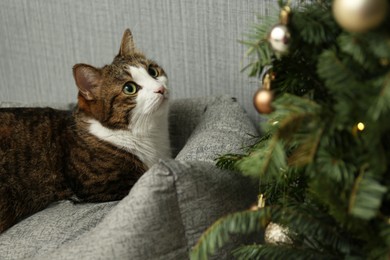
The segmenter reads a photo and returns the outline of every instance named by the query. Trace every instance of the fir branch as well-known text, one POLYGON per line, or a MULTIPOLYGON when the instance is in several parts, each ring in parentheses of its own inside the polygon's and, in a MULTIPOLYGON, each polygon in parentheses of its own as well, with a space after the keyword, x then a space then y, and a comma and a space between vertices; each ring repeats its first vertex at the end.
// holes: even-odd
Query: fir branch
POLYGON ((262 256, 263 258, 262 252, 264 248, 264 245, 261 245, 256 244, 252 245, 244 245, 239 247, 232 252, 234 257, 239 260, 254 259, 252 260, 261 259, 262 256))
POLYGON ((323 132, 324 128, 318 128, 312 135, 308 135, 305 139, 301 140, 299 145, 293 150, 291 154, 288 158, 288 164, 291 166, 296 167, 300 167, 305 166, 313 162, 319 146, 323 132))
POLYGON ((337 55, 335 51, 331 50, 325 50, 321 55, 318 60, 317 72, 320 77, 324 79, 327 87, 336 95, 343 94, 347 91, 351 91, 351 88, 346 88, 346 86, 352 86, 353 91, 355 86, 363 85, 354 78, 354 74, 351 67, 347 67, 337 55))
MULTIPOLYGON (((291 172, 287 170, 289 166, 304 166, 312 162, 315 156, 318 146, 320 138, 323 132, 324 122, 320 115, 320 110, 318 105, 313 101, 291 95, 284 95, 274 102, 276 109, 270 120, 277 123, 268 125, 267 131, 273 135, 269 138, 268 136, 260 141, 248 155, 241 157, 234 165, 245 175, 259 179, 261 189, 268 190, 268 185, 276 185, 280 182, 284 188, 293 191, 293 187, 298 188, 297 185, 300 185, 302 177, 292 176, 288 176, 291 172), (286 156, 286 149, 290 150, 290 154, 286 156), (288 158, 289 165, 287 163, 288 158)), ((276 201, 279 196, 271 196, 272 201, 276 201)), ((275 194, 274 190, 266 194, 275 194)))
POLYGON ((333 219, 321 213, 317 207, 313 207, 306 203, 302 204, 291 205, 288 207, 284 207, 279 215, 275 214, 271 216, 272 221, 283 224, 290 229, 290 232, 304 237, 303 238, 302 242, 309 241, 314 241, 311 245, 307 244, 306 247, 321 252, 325 255, 329 254, 334 256, 347 255, 351 254, 356 248, 355 241, 351 240, 346 236, 341 227, 336 225, 333 219))
POLYGON ((298 167, 302 167, 307 165, 313 161, 317 151, 324 129, 325 121, 321 114, 320 106, 311 100, 305 98, 301 98, 289 95, 284 95, 274 103, 279 115, 276 115, 274 120, 280 120, 280 121, 276 135, 286 143, 286 149, 289 150, 288 161, 288 166, 298 167))
POLYGON ((237 163, 239 161, 243 158, 244 158, 245 155, 241 154, 226 154, 219 156, 216 160, 216 166, 219 168, 223 169, 232 170, 233 171, 238 170, 237 163))
POLYGON ((387 219, 387 223, 381 223, 380 228, 381 231, 380 232, 381 240, 384 242, 388 249, 388 253, 390 250, 390 225, 388 220, 387 219))
POLYGON ((329 249, 325 251, 316 247, 311 247, 307 245, 292 244, 287 246, 291 248, 299 251, 299 248, 304 248, 306 252, 315 252, 319 255, 337 256, 346 255, 353 251, 354 243, 345 238, 342 234, 339 227, 335 226, 333 222, 327 222, 323 219, 318 219, 314 216, 319 213, 309 211, 301 206, 296 206, 293 208, 272 206, 263 208, 256 211, 251 210, 234 213, 220 219, 207 229, 203 234, 191 252, 191 259, 207 259, 208 255, 213 253, 219 248, 229 241, 231 236, 235 234, 248 234, 261 231, 270 221, 277 223, 281 223, 290 229, 290 232, 302 235, 307 239, 315 239, 316 244, 326 245, 329 249))
POLYGON ((245 147, 242 148, 243 152, 242 154, 236 154, 230 153, 222 155, 221 155, 215 159, 216 163, 216 166, 222 169, 232 170, 239 171, 238 165, 237 165, 239 161, 250 154, 258 149, 261 149, 261 147, 264 147, 264 141, 270 138, 270 134, 264 134, 256 139, 256 137, 254 136, 250 136, 253 138, 253 142, 249 146, 245 147))
MULTIPOLYGON (((273 56, 273 52, 268 42, 269 28, 274 25, 277 21, 277 16, 273 15, 266 19, 259 18, 262 22, 252 26, 252 29, 250 33, 246 35, 247 40, 239 41, 248 47, 245 57, 249 59, 249 64, 245 66, 242 70, 249 70, 249 77, 259 77, 264 66, 268 65, 272 63, 273 56)), ((277 9, 272 12, 276 13, 277 9)))
POLYGON ((350 214, 360 218, 368 220, 376 216, 382 203, 382 199, 383 195, 387 192, 387 188, 382 185, 376 180, 371 177, 367 171, 368 165, 361 167, 359 177, 356 178, 354 186, 350 196, 349 209, 350 214))
POLYGON ((199 259, 207 259, 209 254, 213 254, 218 249, 228 242, 232 234, 248 234, 252 232, 259 231, 268 223, 270 215, 270 210, 265 208, 257 211, 252 211, 250 210, 231 214, 217 221, 205 231, 191 252, 190 259, 196 260, 199 259))
POLYGON ((310 173, 314 175, 314 173, 318 175, 308 181, 307 197, 308 197, 312 200, 317 200, 318 204, 322 205, 328 209, 328 214, 338 221, 340 223, 347 223, 348 219, 345 213, 347 210, 346 202, 347 200, 347 193, 338 183, 331 179, 326 176, 326 173, 320 172, 316 170, 311 169, 310 173))
POLYGON ((358 67, 354 61, 348 57, 340 58, 334 50, 325 50, 318 59, 317 71, 320 77, 324 80, 326 88, 327 88, 332 96, 332 99, 327 106, 334 111, 338 111, 333 116, 333 121, 331 127, 348 130, 356 123, 361 121, 364 116, 367 112, 367 103, 371 103, 372 99, 376 94, 375 88, 368 85, 364 78, 366 74, 364 69, 358 67))
POLYGON ((307 187, 307 181, 303 171, 297 168, 290 167, 288 170, 280 173, 280 177, 278 179, 272 178, 264 178, 259 181, 260 182, 259 191, 266 197, 268 205, 286 205, 290 199, 291 200, 301 203, 305 201, 305 194, 307 187))
POLYGON ((271 139, 264 142, 264 149, 260 149, 251 153, 251 154, 237 162, 237 168, 241 171, 243 175, 249 176, 255 178, 259 178, 267 172, 275 176, 279 175, 280 171, 286 168, 286 158, 283 144, 279 140, 275 134, 271 139))
POLYGON ((390 72, 389 72, 382 77, 377 78, 371 85, 376 86, 380 89, 378 95, 373 99, 375 99, 371 104, 370 109, 369 107, 368 114, 371 116, 372 120, 376 121, 381 117, 385 116, 386 114, 390 112, 390 72))
POLYGON ((321 6, 311 4, 307 4, 302 6, 298 7, 299 11, 294 9, 293 9, 292 13, 293 13, 291 21, 292 26, 294 35, 298 35, 300 36, 295 38, 298 39, 300 44, 304 43, 318 47, 325 44, 326 45, 333 44, 335 39, 340 31, 336 25, 335 27, 335 22, 331 15, 330 11, 330 6, 325 5, 321 6))
POLYGON ((364 251, 368 252, 367 255, 367 259, 389 259, 390 249, 390 225, 388 220, 384 220, 376 225, 372 225, 370 228, 375 230, 372 231, 373 235, 365 237, 367 243, 364 247, 364 251))
MULTIPOLYGON (((338 188, 343 187, 351 187, 354 181, 354 173, 356 172, 356 168, 354 165, 347 162, 341 157, 336 154, 332 153, 332 147, 325 144, 321 146, 317 154, 316 165, 317 171, 313 173, 311 177, 316 178, 319 174, 333 182, 338 184, 338 188)), ((322 143, 326 143, 326 140, 321 140, 322 143)))
POLYGON ((380 30, 378 31, 368 32, 365 34, 358 36, 359 37, 364 39, 367 43, 371 52, 375 55, 378 60, 383 59, 390 59, 390 36, 388 32, 388 28, 383 28, 386 29, 382 31, 380 30))
POLYGON ((346 54, 350 55, 358 64, 368 72, 377 72, 380 66, 378 58, 374 56, 371 50, 369 45, 364 38, 359 37, 355 35, 353 35, 346 33, 342 33, 337 40, 341 51, 346 54))
POLYGON ((295 259, 310 260, 308 259, 319 260, 323 259, 325 260, 338 259, 333 255, 329 255, 321 253, 317 251, 305 248, 306 249, 301 249, 289 246, 290 245, 246 245, 240 247, 233 251, 233 255, 239 260, 243 260, 252 259, 250 260, 263 259, 271 260, 273 259, 277 260, 282 259, 295 259))

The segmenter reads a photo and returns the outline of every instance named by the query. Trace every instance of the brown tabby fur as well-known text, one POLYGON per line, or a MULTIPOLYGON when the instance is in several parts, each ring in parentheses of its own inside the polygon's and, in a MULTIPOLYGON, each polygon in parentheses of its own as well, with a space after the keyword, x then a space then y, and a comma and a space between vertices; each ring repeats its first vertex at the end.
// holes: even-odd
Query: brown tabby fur
POLYGON ((76 196, 80 200, 86 202, 100 202, 120 199, 127 195, 130 189, 147 168, 136 156, 100 140, 88 132, 86 118, 93 118, 99 121, 103 126, 113 129, 126 129, 129 124, 132 109, 136 106, 135 101, 135 96, 124 95, 122 91, 123 86, 126 82, 131 81, 131 75, 124 70, 124 66, 131 65, 142 66, 146 68, 151 65, 158 69, 160 73, 165 75, 162 69, 156 64, 145 58, 143 54, 135 50, 130 30, 126 30, 123 37, 120 51, 111 64, 100 69, 84 64, 78 64, 74 66, 74 77, 79 88, 78 105, 74 112, 61 111, 48 108, 0 108, 0 233, 4 231, 25 217, 43 209, 53 202, 76 196))

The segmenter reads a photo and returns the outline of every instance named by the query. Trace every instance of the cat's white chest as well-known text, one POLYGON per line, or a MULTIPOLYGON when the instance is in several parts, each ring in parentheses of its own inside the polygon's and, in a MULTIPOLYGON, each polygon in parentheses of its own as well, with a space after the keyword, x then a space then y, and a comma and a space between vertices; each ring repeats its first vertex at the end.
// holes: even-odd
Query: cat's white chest
POLYGON ((168 124, 167 120, 158 120, 150 125, 149 122, 144 122, 145 126, 136 126, 136 129, 122 130, 116 130, 110 129, 104 126, 98 121, 94 119, 89 119, 90 126, 89 127, 89 132, 101 140, 108 142, 119 148, 131 153, 135 155, 149 168, 161 159, 166 159, 171 157, 170 143, 169 139, 168 124), (139 129, 140 127, 144 127, 144 129, 139 129))

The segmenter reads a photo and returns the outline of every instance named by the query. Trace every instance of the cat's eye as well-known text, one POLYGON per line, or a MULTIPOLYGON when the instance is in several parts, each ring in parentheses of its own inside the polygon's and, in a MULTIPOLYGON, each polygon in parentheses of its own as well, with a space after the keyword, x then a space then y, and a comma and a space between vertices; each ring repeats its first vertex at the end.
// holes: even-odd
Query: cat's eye
POLYGON ((157 78, 159 75, 159 71, 155 68, 150 66, 148 69, 148 71, 149 75, 153 77, 153 78, 157 78))
POLYGON ((138 90, 138 86, 134 83, 132 82, 129 82, 125 83, 125 84, 123 88, 123 93, 127 95, 132 95, 136 94, 138 90))

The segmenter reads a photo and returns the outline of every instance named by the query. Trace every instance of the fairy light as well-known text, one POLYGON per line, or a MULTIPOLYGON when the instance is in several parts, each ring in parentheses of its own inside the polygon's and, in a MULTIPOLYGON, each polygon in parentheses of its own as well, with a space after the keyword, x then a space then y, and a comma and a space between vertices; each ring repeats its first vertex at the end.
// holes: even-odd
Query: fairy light
POLYGON ((357 124, 357 128, 359 131, 363 131, 365 128, 365 127, 364 123, 360 122, 357 124))

